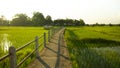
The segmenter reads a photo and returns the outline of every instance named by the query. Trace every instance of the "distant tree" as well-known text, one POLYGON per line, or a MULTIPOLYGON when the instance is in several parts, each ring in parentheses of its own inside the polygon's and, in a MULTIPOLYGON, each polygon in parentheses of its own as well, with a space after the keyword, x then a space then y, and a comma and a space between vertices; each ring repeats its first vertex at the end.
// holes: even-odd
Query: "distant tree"
POLYGON ((93 25, 98 26, 99 26, 99 23, 97 22, 93 25))
POLYGON ((5 16, 2 15, 0 18, 0 26, 8 26, 9 25, 9 21, 7 20, 6 20, 5 16))
POLYGON ((2 15, 0 18, 0 25, 4 25, 3 24, 4 19, 2 15))
POLYGON ((81 26, 84 26, 85 24, 84 20, 80 19, 79 21, 81 26))
POLYGON ((76 20, 74 20, 75 26, 80 26, 80 21, 76 20))
POLYGON ((109 26, 113 26, 110 22, 109 25, 109 26))
POLYGON ((42 13, 38 12, 34 12, 33 14, 32 21, 33 25, 38 26, 40 26, 44 24, 45 20, 45 19, 42 13))
POLYGON ((12 20, 10 24, 13 26, 28 26, 29 24, 29 20, 28 22, 29 17, 25 14, 21 14, 23 13, 19 14, 16 14, 12 20))
POLYGON ((82 19, 78 20, 70 19, 56 19, 58 20, 54 20, 54 24, 56 25, 63 26, 81 26, 85 25, 85 23, 82 19))
POLYGON ((90 26, 90 24, 85 24, 86 26, 90 26))
POLYGON ((54 25, 61 26, 63 26, 64 22, 64 20, 62 19, 56 19, 58 20, 54 20, 54 25))
POLYGON ((43 24, 48 25, 53 25, 53 22, 51 16, 48 15, 45 20, 45 23, 43 24))
POLYGON ((74 24, 74 20, 72 19, 66 19, 64 25, 66 25, 70 26, 74 24))
POLYGON ((117 25, 120 26, 120 24, 117 25))
POLYGON ((105 24, 100 24, 100 26, 105 26, 105 24))

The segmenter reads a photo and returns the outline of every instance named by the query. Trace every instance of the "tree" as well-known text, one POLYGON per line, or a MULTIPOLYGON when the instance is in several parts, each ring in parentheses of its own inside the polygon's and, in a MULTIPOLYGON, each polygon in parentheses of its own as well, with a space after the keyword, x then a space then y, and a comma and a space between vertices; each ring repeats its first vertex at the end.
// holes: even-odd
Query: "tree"
POLYGON ((3 25, 4 17, 5 16, 1 16, 0 19, 0 25, 3 25))
POLYGON ((2 15, 0 18, 0 26, 8 26, 9 25, 9 21, 7 20, 6 20, 5 16, 2 15))
POLYGON ((45 19, 42 13, 38 12, 34 12, 33 14, 32 21, 33 25, 38 26, 40 26, 44 24, 45 20, 45 19))
POLYGON ((16 26, 25 26, 29 25, 29 20, 28 22, 29 17, 25 14, 21 14, 23 13, 19 14, 16 14, 12 20, 11 25, 16 26))
POLYGON ((63 26, 65 22, 65 20, 63 19, 56 19, 58 20, 54 20, 54 25, 61 26, 63 26))
POLYGON ((72 19, 68 19, 68 17, 65 21, 64 25, 66 25, 70 26, 74 24, 74 20, 72 19))
POLYGON ((53 22, 51 16, 48 15, 46 18, 45 25, 53 25, 53 22))
POLYGON ((84 20, 80 19, 79 18, 80 25, 82 26, 86 25, 85 24, 84 20))
POLYGON ((109 23, 109 26, 113 26, 113 24, 109 23))
POLYGON ((54 25, 63 26, 81 26, 85 25, 85 23, 82 19, 78 20, 70 19, 56 19, 58 20, 54 20, 54 25))
POLYGON ((75 27, 76 26, 80 26, 80 21, 78 20, 74 20, 75 27))

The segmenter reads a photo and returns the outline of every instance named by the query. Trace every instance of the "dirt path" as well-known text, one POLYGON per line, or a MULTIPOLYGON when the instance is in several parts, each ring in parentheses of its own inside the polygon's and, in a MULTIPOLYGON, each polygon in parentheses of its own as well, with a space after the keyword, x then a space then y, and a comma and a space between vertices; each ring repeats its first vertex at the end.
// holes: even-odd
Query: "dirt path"
POLYGON ((65 44, 63 37, 63 30, 65 29, 61 29, 60 31, 55 34, 48 44, 43 51, 45 51, 41 53, 43 54, 40 53, 39 57, 34 60, 27 68, 72 68, 69 57, 68 51, 65 44))

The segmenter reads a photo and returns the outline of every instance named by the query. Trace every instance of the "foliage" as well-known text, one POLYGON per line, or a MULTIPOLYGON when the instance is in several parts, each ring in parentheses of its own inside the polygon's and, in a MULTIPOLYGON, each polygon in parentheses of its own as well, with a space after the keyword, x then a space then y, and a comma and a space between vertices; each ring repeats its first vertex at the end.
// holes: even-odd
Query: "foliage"
POLYGON ((56 19, 58 20, 54 20, 54 25, 63 26, 84 26, 85 24, 85 23, 82 19, 78 20, 70 19, 56 19))
POLYGON ((11 22, 10 26, 11 25, 14 26, 25 26, 29 25, 29 17, 25 14, 16 14, 11 22))
POLYGON ((106 24, 102 24, 96 23, 94 24, 86 24, 86 26, 120 26, 120 24, 110 24, 112 23, 106 24))
POLYGON ((73 66, 73 68, 120 68, 120 57, 119 59, 120 55, 120 27, 118 26, 100 26, 102 27, 97 26, 93 27, 89 26, 90 27, 84 26, 86 27, 68 27, 65 33, 65 40, 66 38, 68 48, 72 62, 73 66))
POLYGON ((33 25, 38 26, 43 25, 45 21, 45 19, 42 13, 38 12, 34 12, 33 15, 32 19, 33 25))
POLYGON ((78 20, 74 19, 76 20, 72 19, 58 19, 54 20, 54 23, 51 16, 49 15, 48 14, 45 18, 44 15, 42 13, 38 12, 34 12, 33 15, 33 17, 31 18, 27 16, 27 15, 22 13, 18 14, 16 14, 12 20, 13 21, 10 21, 6 20, 4 16, 3 15, 0 19, 0 25, 3 26, 3 25, 6 26, 41 26, 46 25, 51 26, 55 25, 54 26, 58 25, 56 26, 84 26, 85 24, 84 20, 80 19, 81 20, 78 20))
POLYGON ((4 16, 1 16, 0 19, 0 26, 8 26, 9 25, 9 21, 7 20, 6 19, 4 16))
POLYGON ((47 25, 53 25, 53 23, 52 19, 50 15, 49 14, 46 18, 46 20, 44 24, 47 25))

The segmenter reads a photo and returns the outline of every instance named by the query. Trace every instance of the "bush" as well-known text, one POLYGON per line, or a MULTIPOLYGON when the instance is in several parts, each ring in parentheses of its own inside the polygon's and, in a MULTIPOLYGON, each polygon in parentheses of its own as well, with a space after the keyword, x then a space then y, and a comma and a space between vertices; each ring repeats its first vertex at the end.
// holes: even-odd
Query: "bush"
POLYGON ((52 28, 52 26, 44 26, 44 29, 48 30, 52 28))

